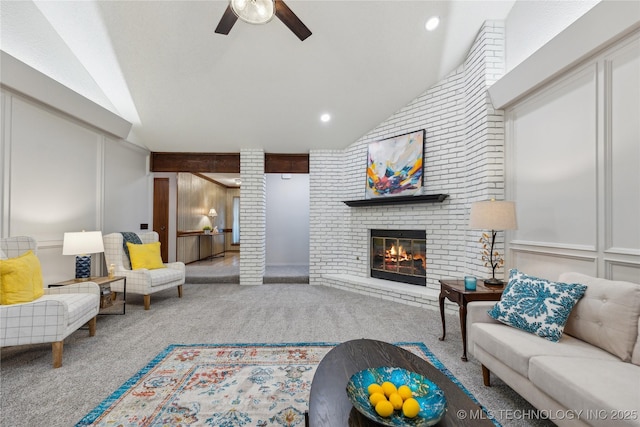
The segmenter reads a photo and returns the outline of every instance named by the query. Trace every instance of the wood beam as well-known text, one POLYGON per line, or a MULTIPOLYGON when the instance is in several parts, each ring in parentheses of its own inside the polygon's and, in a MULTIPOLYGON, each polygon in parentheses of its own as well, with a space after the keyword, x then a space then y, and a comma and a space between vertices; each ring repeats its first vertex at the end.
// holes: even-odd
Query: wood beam
MULTIPOLYGON (((240 155, 232 153, 188 153, 166 152, 151 152, 150 172, 180 172, 203 173, 240 173, 240 155)), ((265 153, 265 173, 292 173, 309 174, 309 154, 279 154, 265 153)))
POLYGON ((265 173, 290 173, 309 174, 309 154, 277 154, 265 153, 265 173))
POLYGON ((221 173, 240 173, 240 155, 233 153, 182 153, 152 152, 151 157, 150 172, 180 172, 221 173))

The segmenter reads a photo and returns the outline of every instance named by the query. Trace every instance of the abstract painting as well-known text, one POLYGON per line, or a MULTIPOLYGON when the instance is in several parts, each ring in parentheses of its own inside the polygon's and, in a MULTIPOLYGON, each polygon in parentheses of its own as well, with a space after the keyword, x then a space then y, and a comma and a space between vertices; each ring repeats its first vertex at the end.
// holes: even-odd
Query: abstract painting
POLYGON ((386 139, 369 143, 367 165, 365 198, 369 199, 381 197, 406 196, 419 194, 423 185, 423 173, 424 129, 386 139))

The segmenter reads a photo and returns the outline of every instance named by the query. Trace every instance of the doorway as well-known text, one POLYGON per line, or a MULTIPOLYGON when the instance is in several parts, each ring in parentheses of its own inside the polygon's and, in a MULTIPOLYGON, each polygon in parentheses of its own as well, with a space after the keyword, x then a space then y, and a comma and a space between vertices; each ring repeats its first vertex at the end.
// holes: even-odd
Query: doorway
POLYGON ((266 174, 266 240, 265 244, 266 254, 266 267, 287 268, 304 268, 308 270, 309 262, 310 199, 309 174, 291 174, 270 173, 266 174))
POLYGON ((169 238, 168 234, 169 224, 169 178, 154 178, 153 207, 153 223, 152 227, 154 231, 158 233, 161 246, 161 256, 164 263, 168 262, 168 254, 169 238))

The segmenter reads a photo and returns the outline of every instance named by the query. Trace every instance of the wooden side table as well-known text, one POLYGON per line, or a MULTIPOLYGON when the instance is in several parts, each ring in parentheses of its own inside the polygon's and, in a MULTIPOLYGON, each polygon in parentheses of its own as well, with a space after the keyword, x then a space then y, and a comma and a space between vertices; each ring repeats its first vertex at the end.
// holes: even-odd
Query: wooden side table
POLYGON ((72 284, 86 282, 94 282, 101 288, 101 309, 98 314, 103 315, 124 315, 126 312, 126 276, 116 276, 112 278, 105 276, 97 276, 95 277, 91 277, 85 280, 73 279, 48 285, 48 287, 54 287, 70 285, 72 284), (124 280, 123 293, 122 291, 123 298, 120 302, 119 300, 114 301, 114 306, 122 304, 122 312, 107 312, 106 310, 112 311, 112 306, 106 307, 102 307, 102 290, 108 289, 109 293, 108 298, 112 298, 111 288, 110 284, 120 280, 124 280))
POLYGON ((439 340, 443 341, 446 335, 446 331, 444 305, 445 298, 458 304, 462 338, 463 344, 463 354, 461 358, 463 361, 467 361, 467 333, 466 329, 467 303, 474 301, 499 301, 501 297, 504 287, 487 287, 482 280, 478 280, 476 290, 472 291, 465 289, 464 280, 450 279, 440 279, 441 290, 439 297, 439 304, 443 330, 443 335, 439 340))

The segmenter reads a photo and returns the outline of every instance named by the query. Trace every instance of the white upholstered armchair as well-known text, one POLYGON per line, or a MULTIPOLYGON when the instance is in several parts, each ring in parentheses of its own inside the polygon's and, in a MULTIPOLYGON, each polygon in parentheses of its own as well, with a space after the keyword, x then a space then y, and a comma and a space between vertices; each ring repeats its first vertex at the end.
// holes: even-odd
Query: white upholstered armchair
MULTIPOLYGON (((126 292, 144 295, 144 310, 150 310, 150 294, 173 287, 178 287, 178 296, 182 298, 182 286, 185 281, 185 266, 183 262, 164 263, 165 268, 153 269, 142 269, 132 270, 130 260, 124 249, 124 238, 122 233, 111 233, 103 237, 105 251, 104 254, 107 266, 114 265, 116 276, 123 276, 127 277, 126 292)), ((136 233, 143 244, 158 242, 160 238, 156 232, 147 232, 143 233, 136 233)), ((111 284, 111 292, 123 292, 125 287, 121 280, 111 284)))
MULTIPOLYGON (((96 330, 96 317, 99 310, 100 288, 95 282, 82 282, 70 285, 43 289, 44 295, 30 302, 26 302, 6 305, 0 305, 0 347, 31 344, 52 343, 53 361, 53 368, 62 366, 63 340, 86 323, 89 325, 89 335, 94 337, 96 330)), ((30 250, 35 254, 37 246, 35 239, 25 236, 0 239, 0 259, 4 260, 18 257, 30 250)))

